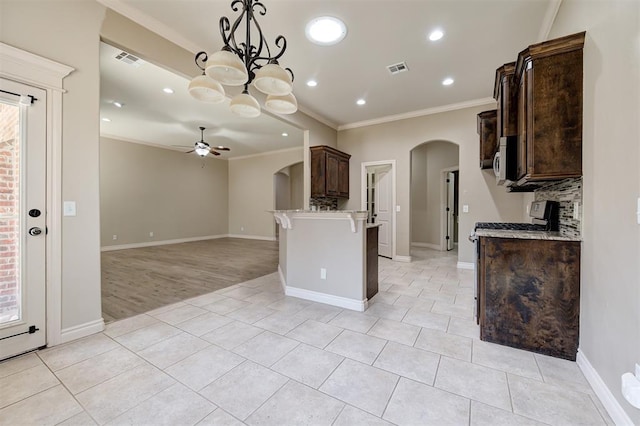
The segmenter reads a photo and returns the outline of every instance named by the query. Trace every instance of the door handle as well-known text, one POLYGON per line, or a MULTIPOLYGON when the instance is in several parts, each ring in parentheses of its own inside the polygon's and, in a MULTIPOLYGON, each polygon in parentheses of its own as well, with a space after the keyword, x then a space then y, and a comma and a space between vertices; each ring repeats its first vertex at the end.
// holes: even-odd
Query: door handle
POLYGON ((33 227, 28 230, 29 235, 33 236, 37 236, 41 234, 42 233, 42 229, 38 227, 33 227))

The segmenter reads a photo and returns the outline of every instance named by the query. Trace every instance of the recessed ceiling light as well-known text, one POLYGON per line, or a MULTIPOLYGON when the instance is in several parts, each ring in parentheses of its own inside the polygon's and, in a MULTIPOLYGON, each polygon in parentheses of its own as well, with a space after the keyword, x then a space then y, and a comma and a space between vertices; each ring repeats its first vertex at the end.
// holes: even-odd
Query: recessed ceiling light
POLYGON ((434 41, 436 41, 442 38, 444 34, 442 30, 438 29, 432 31, 429 36, 429 40, 434 41))
POLYGON ((450 78, 446 78, 442 81, 442 85, 448 86, 453 84, 454 83, 454 79, 450 78))
POLYGON ((124 105, 125 104, 117 101, 115 101, 114 100, 113 105, 119 108, 122 108, 124 105))
POLYGON ((357 105, 361 106, 366 104, 366 101, 364 99, 360 99, 356 101, 357 105))
POLYGON ((173 89, 167 87, 163 89, 163 92, 168 94, 172 94, 174 93, 173 89))
POLYGON ((283 137, 287 137, 288 135, 288 133, 284 132, 282 134, 283 137))
POLYGON ((310 80, 306 82, 307 86, 312 87, 316 87, 318 83, 316 83, 318 82, 314 80, 310 80))
POLYGON ((339 43, 346 35, 347 31, 345 23, 338 18, 327 16, 312 19, 306 26, 305 31, 307 38, 313 43, 321 45, 331 45, 339 43))
POLYGON ((106 118, 102 118, 102 121, 107 122, 111 122, 111 119, 104 117, 106 118))

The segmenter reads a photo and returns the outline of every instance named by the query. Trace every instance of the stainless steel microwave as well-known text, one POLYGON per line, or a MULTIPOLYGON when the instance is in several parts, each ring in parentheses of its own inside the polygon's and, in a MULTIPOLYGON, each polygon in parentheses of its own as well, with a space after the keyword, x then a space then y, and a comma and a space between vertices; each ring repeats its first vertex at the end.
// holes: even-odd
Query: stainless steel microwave
POLYGON ((515 136, 500 137, 498 149, 494 157, 493 166, 494 171, 498 185, 502 185, 509 186, 511 182, 515 181, 517 177, 517 137, 515 136))

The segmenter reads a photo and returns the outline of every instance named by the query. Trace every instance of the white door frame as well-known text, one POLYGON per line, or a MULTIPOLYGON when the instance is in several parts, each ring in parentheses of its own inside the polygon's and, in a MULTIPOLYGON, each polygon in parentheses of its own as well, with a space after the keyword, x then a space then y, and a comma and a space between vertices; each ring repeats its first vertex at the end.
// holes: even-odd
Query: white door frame
POLYGON ((373 166, 390 165, 391 167, 390 174, 391 172, 391 177, 392 207, 392 224, 391 228, 392 232, 392 259, 396 260, 397 256, 396 247, 396 230, 397 226, 396 211, 397 202, 396 195, 396 160, 380 160, 382 161, 364 162, 361 163, 361 210, 366 212, 367 208, 366 202, 367 196, 367 167, 373 166))
POLYGON ((441 179, 440 202, 440 209, 441 213, 440 218, 440 251, 447 251, 446 238, 446 229, 447 225, 446 218, 446 209, 447 201, 446 203, 447 191, 447 173, 455 171, 459 171, 459 166, 455 166, 447 168, 441 169, 440 173, 441 179))
POLYGON ((47 183, 46 198, 47 213, 46 274, 47 345, 51 346, 62 343, 62 198, 62 94, 66 92, 63 87, 63 79, 72 72, 73 68, 13 47, 0 42, 0 77, 47 90, 46 138, 47 160, 47 183))

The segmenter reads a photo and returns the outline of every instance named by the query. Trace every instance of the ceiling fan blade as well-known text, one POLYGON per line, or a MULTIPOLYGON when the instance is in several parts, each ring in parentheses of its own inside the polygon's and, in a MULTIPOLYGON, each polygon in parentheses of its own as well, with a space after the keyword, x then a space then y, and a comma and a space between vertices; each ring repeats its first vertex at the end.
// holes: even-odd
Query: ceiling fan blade
POLYGON ((196 150, 194 149, 191 150, 184 153, 186 153, 187 154, 192 153, 196 150))
POLYGON ((220 156, 221 154, 219 152, 212 150, 208 153, 211 154, 215 156, 220 156))
POLYGON ((230 148, 222 146, 217 146, 212 149, 214 149, 218 151, 230 151, 230 148))

